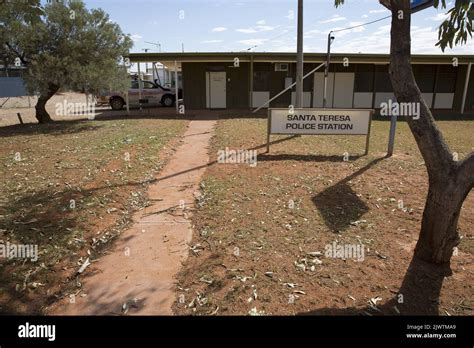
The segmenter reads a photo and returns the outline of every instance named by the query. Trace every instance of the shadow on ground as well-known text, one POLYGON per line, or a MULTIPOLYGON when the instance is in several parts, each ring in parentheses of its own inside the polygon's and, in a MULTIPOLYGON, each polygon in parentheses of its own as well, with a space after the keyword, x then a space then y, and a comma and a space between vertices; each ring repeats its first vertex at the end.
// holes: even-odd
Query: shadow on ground
MULTIPOLYGON (((61 275, 57 266, 60 262, 68 260, 83 244, 68 243, 73 238, 81 239, 81 226, 76 214, 70 209, 65 209, 69 204, 69 199, 80 199, 80 193, 67 190, 58 192, 51 189, 46 189, 38 192, 21 194, 21 196, 9 196, 7 202, 0 208, 0 214, 5 217, 2 223, 2 238, 13 244, 37 245, 37 261, 32 261, 28 259, 12 259, 4 260, 0 269, 0 314, 39 314, 47 296, 45 289, 58 284, 61 280, 61 275), (35 282, 38 286, 32 287, 35 282)), ((79 256, 75 256, 74 263, 79 256)))
POLYGON ((376 307, 369 305, 363 308, 321 308, 305 312, 299 313, 299 315, 439 315, 439 299, 442 286, 445 277, 451 276, 452 272, 449 265, 436 265, 414 258, 411 261, 398 292, 395 296, 384 303, 376 307))
MULTIPOLYGON (((368 170, 384 159, 386 157, 382 157, 372 161, 349 176, 341 180, 335 184, 327 188, 312 198, 314 204, 321 214, 327 227, 337 233, 345 230, 350 226, 352 222, 358 221, 363 215, 369 211, 369 207, 357 196, 348 183, 355 178, 368 170)), ((341 159, 340 155, 335 157, 341 159)))
POLYGON ((75 134, 88 131, 95 131, 102 127, 98 125, 89 123, 86 121, 78 120, 80 121, 60 121, 47 124, 38 124, 32 123, 13 125, 2 127, 0 127, 0 137, 24 136, 41 134, 50 135, 56 135, 75 134))

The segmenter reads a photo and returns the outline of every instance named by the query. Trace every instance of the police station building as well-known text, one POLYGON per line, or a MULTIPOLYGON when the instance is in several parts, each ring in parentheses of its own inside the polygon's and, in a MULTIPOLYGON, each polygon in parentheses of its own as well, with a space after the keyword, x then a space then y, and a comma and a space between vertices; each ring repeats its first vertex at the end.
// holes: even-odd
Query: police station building
MULTIPOLYGON (((166 66, 172 79, 179 72, 182 79, 183 102, 186 109, 224 109, 257 108, 295 82, 296 68, 296 53, 285 53, 230 52, 228 53, 132 53, 129 58, 132 63, 158 62, 166 66)), ((390 56, 383 54, 332 54, 327 84, 326 108, 367 108, 379 110, 382 104, 390 100, 395 101, 388 71, 390 56)), ((414 75, 425 100, 436 114, 474 114, 474 72, 472 68, 474 61, 474 55, 442 55, 412 55, 412 62, 414 75)), ((324 66, 304 79, 303 98, 304 107, 323 107, 324 66)), ((326 57, 324 53, 305 53, 304 58, 304 71, 305 75, 325 61, 326 57)), ((295 104, 295 92, 292 88, 271 102, 270 107, 287 107, 295 104)))

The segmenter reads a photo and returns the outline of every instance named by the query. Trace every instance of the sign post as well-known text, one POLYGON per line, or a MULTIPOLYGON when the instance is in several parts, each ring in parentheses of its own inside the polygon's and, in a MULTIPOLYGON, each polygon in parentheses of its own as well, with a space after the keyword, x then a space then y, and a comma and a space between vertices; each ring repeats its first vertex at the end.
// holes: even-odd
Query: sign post
POLYGON ((268 108, 267 133, 267 154, 270 150, 270 138, 271 134, 290 135, 366 135, 365 155, 368 155, 370 140, 371 121, 374 110, 370 109, 330 109, 308 108, 297 108, 293 109, 283 108, 268 108))
POLYGON ((396 128, 397 122, 397 117, 396 115, 392 115, 391 117, 390 126, 389 139, 387 153, 387 157, 389 157, 393 155, 395 139, 396 128))

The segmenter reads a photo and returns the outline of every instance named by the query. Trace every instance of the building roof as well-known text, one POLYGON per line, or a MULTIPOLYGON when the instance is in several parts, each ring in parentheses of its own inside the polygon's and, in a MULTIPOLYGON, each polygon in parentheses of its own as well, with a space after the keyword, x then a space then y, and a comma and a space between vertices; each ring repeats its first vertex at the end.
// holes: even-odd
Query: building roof
MULTIPOLYGON (((161 53, 129 53, 130 62, 166 62, 169 64, 175 61, 182 62, 232 62, 236 57, 242 62, 249 62, 253 59, 254 62, 296 62, 296 53, 272 52, 172 52, 165 52, 161 53)), ((342 63, 345 58, 349 58, 350 63, 388 64, 390 60, 390 54, 333 53, 331 56, 331 63, 342 63)), ((459 64, 466 64, 474 62, 474 55, 450 55, 446 54, 428 55, 418 55, 412 55, 412 63, 417 64, 453 64, 453 58, 457 58, 459 64)), ((326 53, 304 53, 304 61, 307 63, 320 63, 326 60, 326 53)))

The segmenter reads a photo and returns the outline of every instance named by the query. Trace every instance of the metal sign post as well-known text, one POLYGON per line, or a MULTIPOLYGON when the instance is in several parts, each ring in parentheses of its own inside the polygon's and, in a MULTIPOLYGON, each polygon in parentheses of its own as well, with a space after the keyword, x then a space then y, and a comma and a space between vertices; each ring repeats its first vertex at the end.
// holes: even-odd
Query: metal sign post
POLYGON ((303 107, 303 0, 298 0, 298 12, 297 35, 297 57, 296 86, 295 105, 297 109, 303 107))
POLYGON ((371 129, 371 125, 373 113, 373 110, 371 110, 369 117, 368 131, 367 133, 365 149, 364 155, 368 155, 369 151, 370 141, 371 129))
POLYGON ((271 119, 271 115, 270 108, 268 108, 267 111, 267 138, 266 153, 269 153, 270 151, 270 141, 271 119))
POLYGON ((390 125, 389 139, 387 153, 387 157, 393 156, 395 138, 397 121, 397 116, 393 115, 391 116, 390 125))

